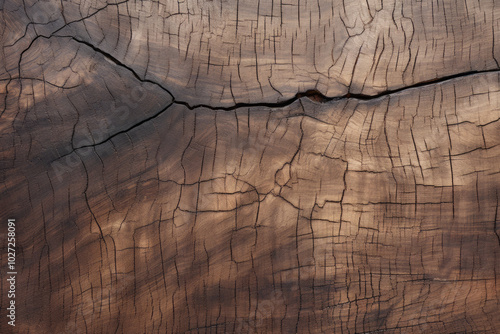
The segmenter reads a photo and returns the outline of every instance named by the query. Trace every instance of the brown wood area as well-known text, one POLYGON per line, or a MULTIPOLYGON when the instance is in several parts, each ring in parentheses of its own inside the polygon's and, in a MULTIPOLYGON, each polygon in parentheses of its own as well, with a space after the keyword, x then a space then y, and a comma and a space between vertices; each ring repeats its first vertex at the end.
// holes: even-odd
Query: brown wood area
POLYGON ((1 269, 0 333, 496 333, 500 333, 500 2, 491 0, 256 0, 8 0, 0 2, 0 213, 1 269), (15 218, 16 238, 16 327, 8 325, 8 221, 15 218))

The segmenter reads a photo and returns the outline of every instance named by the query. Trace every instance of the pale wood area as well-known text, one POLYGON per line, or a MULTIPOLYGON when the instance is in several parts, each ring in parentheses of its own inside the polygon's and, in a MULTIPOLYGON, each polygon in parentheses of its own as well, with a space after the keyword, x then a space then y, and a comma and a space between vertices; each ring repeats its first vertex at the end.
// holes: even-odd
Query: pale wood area
POLYGON ((5 285, 0 296, 0 333, 36 333, 496 333, 500 331, 500 46, 500 6, 493 1, 169 1, 11 1, 0 4, 0 67, 1 273, 6 266, 6 218, 17 219, 18 282, 16 328, 6 325, 5 285))

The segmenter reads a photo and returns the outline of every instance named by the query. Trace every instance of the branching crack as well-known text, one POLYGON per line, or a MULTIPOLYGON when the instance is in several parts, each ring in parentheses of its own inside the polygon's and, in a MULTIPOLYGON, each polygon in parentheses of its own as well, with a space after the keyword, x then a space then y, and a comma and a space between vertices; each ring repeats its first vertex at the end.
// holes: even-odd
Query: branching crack
MULTIPOLYGON (((313 101, 320 103, 327 103, 331 101, 335 101, 349 99, 365 101, 374 100, 408 90, 442 83, 456 79, 470 76, 478 74, 493 73, 500 73, 500 69, 496 68, 487 70, 474 70, 441 77, 416 83, 415 84, 394 89, 383 91, 373 95, 348 93, 343 95, 330 97, 326 96, 316 89, 308 90, 304 92, 298 92, 293 98, 278 102, 264 102, 246 103, 242 102, 236 103, 230 106, 213 106, 206 104, 202 104, 192 105, 188 102, 177 99, 168 89, 159 83, 152 80, 141 78, 134 69, 119 60, 109 53, 101 49, 86 41, 78 39, 73 36, 53 35, 46 37, 41 35, 34 39, 28 48, 21 53, 21 57, 30 48, 34 41, 40 37, 48 39, 53 37, 68 38, 78 43, 86 45, 98 53, 102 55, 117 65, 130 71, 137 80, 153 84, 157 86, 169 94, 172 98, 175 104, 183 105, 191 110, 198 108, 204 108, 212 110, 221 110, 230 111, 247 107, 263 107, 278 108, 285 107, 304 97, 306 97, 313 101)), ((21 63, 21 58, 19 64, 21 63)))
POLYGON ((279 102, 274 102, 236 103, 230 106, 213 106, 205 104, 192 105, 185 101, 178 100, 168 89, 159 83, 145 78, 141 78, 137 72, 131 67, 123 63, 119 60, 109 53, 101 49, 86 41, 78 39, 73 36, 53 35, 47 36, 40 35, 35 38, 26 49, 21 52, 19 62, 19 78, 20 76, 20 69, 23 55, 34 43, 39 38, 49 39, 54 37, 63 38, 68 38, 78 43, 85 45, 105 57, 118 66, 127 69, 138 81, 150 83, 160 88, 168 94, 172 98, 172 102, 153 115, 140 121, 124 130, 122 130, 99 142, 74 148, 73 150, 57 159, 57 160, 70 154, 79 149, 98 146, 110 140, 120 134, 125 133, 159 116, 174 104, 181 105, 191 110, 199 108, 205 108, 211 110, 217 110, 232 111, 241 108, 259 107, 278 108, 282 108, 288 106, 305 97, 317 103, 325 103, 348 99, 367 101, 378 99, 411 89, 443 83, 454 79, 466 77, 478 74, 493 73, 500 73, 500 69, 494 69, 479 71, 470 71, 442 77, 391 90, 387 90, 374 95, 358 94, 348 93, 344 95, 332 97, 328 97, 324 95, 319 91, 315 89, 297 93, 293 98, 279 102))

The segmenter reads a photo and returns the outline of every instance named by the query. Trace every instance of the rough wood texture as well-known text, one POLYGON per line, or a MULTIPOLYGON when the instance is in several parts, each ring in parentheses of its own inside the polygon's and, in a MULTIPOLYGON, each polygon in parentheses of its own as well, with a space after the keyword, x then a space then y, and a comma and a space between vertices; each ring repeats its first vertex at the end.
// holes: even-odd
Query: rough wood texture
POLYGON ((11 1, 1 3, 0 110, 2 275, 7 265, 6 218, 17 219, 17 316, 15 329, 5 323, 6 286, 3 274, 0 332, 45 333, 497 333, 500 329, 500 207, 500 6, 493 1, 191 1, 11 1))

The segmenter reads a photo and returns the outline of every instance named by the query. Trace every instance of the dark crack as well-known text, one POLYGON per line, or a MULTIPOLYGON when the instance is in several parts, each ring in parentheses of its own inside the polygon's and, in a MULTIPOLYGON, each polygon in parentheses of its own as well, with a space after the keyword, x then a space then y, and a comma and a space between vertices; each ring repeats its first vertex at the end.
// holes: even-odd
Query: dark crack
POLYGON ((117 65, 130 71, 135 78, 141 82, 145 82, 150 83, 162 89, 172 97, 173 103, 185 106, 190 110, 198 108, 204 108, 212 110, 219 110, 230 111, 241 108, 252 107, 258 107, 281 108, 292 104, 299 99, 306 97, 315 102, 320 103, 327 103, 331 101, 336 101, 348 99, 364 101, 376 100, 387 96, 396 94, 404 91, 447 82, 455 79, 467 77, 479 74, 494 73, 500 73, 500 68, 486 70, 462 72, 455 74, 441 77, 416 83, 415 84, 394 89, 386 90, 376 94, 371 95, 367 94, 358 94, 349 92, 343 95, 328 97, 316 89, 308 90, 304 92, 299 92, 292 98, 278 102, 262 102, 246 103, 244 102, 236 103, 230 106, 214 106, 206 104, 200 104, 192 105, 188 102, 177 99, 166 87, 155 81, 143 78, 131 67, 123 63, 112 55, 88 42, 78 39, 73 36, 56 35, 52 35, 48 37, 39 35, 21 54, 19 64, 21 63, 22 55, 30 48, 34 41, 40 37, 48 39, 55 37, 69 38, 76 42, 87 46, 96 52, 102 55, 117 65))
POLYGON ((135 128, 159 116, 174 104, 181 105, 190 110, 201 108, 205 108, 211 110, 216 110, 231 111, 242 108, 262 107, 273 108, 282 108, 288 106, 301 99, 307 98, 316 103, 328 103, 334 101, 350 100, 370 101, 379 99, 412 89, 444 83, 455 79, 488 73, 500 73, 500 69, 494 69, 478 71, 469 71, 442 77, 417 83, 412 85, 384 91, 373 95, 348 93, 340 96, 327 97, 319 91, 314 89, 296 93, 294 97, 280 102, 274 102, 236 103, 230 106, 213 106, 206 104, 191 105, 186 101, 179 100, 165 87, 159 83, 142 77, 131 67, 125 64, 109 53, 101 49, 86 41, 78 39, 73 36, 56 35, 52 34, 49 37, 40 35, 33 39, 29 46, 21 52, 19 62, 19 79, 20 77, 20 69, 23 56, 38 38, 42 38, 49 39, 53 37, 64 38, 68 38, 80 44, 85 45, 106 58, 116 65, 129 71, 138 81, 155 85, 170 95, 173 101, 153 115, 138 122, 125 129, 120 131, 97 143, 75 147, 74 146, 72 151, 63 155, 54 161, 58 160, 80 149, 97 146, 102 144, 121 134, 126 133, 135 128))
POLYGON ((395 89, 384 91, 373 95, 348 93, 343 95, 330 97, 326 96, 316 89, 308 90, 304 92, 298 92, 293 98, 279 102, 237 103, 231 106, 212 106, 204 104, 192 105, 184 101, 179 101, 174 98, 174 103, 182 105, 191 110, 198 108, 206 108, 212 110, 219 110, 230 111, 241 108, 250 107, 259 107, 280 108, 288 106, 305 97, 317 103, 327 103, 333 101, 350 100, 369 101, 379 99, 412 89, 444 83, 455 79, 467 77, 475 75, 490 73, 500 73, 500 69, 489 69, 491 70, 473 71, 469 71, 425 81, 395 89))
POLYGON ((134 124, 123 130, 119 131, 100 141, 96 143, 92 144, 84 145, 77 147, 73 147, 72 151, 69 152, 59 157, 53 161, 51 163, 67 156, 78 150, 86 148, 95 147, 103 144, 109 141, 115 137, 121 134, 126 133, 136 128, 149 121, 158 117, 171 106, 172 106, 173 102, 171 102, 165 107, 156 113, 151 116, 144 119, 134 124))

